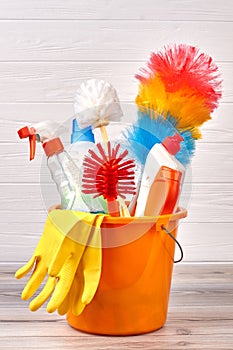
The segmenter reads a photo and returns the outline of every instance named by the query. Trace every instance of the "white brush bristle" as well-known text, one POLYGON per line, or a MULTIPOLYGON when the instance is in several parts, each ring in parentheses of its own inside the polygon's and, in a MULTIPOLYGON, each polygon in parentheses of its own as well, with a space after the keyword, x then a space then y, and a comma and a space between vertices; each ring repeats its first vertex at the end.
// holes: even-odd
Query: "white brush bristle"
POLYGON ((74 103, 75 114, 77 114, 77 118, 78 124, 81 129, 88 127, 88 126, 99 127, 106 125, 111 121, 119 121, 123 113, 120 104, 115 88, 109 83, 103 80, 94 79, 90 79, 82 83, 77 91, 76 91, 74 103))

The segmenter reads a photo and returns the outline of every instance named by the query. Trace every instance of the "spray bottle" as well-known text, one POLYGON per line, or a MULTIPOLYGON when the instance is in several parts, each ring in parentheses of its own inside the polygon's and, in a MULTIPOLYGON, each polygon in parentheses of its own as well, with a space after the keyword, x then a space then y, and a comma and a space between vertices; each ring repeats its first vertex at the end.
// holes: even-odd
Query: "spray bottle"
POLYGON ((171 213, 176 209, 179 196, 184 178, 185 169, 183 166, 174 156, 180 149, 180 142, 184 140, 177 132, 175 135, 166 137, 161 144, 155 144, 151 149, 146 159, 136 207, 135 216, 145 216, 143 215, 155 216, 165 214, 171 213))
POLYGON ((88 208, 82 200, 80 191, 78 190, 75 178, 79 173, 79 169, 69 154, 65 149, 59 137, 55 137, 55 134, 58 124, 50 121, 47 121, 24 127, 19 130, 18 134, 21 139, 25 138, 29 138, 30 148, 30 160, 33 160, 35 156, 36 146, 36 141, 41 142, 45 153, 47 157, 47 164, 51 174, 51 176, 56 185, 61 197, 61 205, 62 209, 73 209, 81 211, 89 211, 88 208))

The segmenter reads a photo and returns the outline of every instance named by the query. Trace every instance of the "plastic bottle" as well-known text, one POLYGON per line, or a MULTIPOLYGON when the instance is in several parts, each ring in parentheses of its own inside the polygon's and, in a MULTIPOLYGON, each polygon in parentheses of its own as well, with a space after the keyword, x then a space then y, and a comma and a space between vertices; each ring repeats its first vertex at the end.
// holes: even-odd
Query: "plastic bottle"
POLYGON ((82 199, 80 191, 77 191, 77 186, 78 182, 76 182, 75 177, 81 172, 67 151, 65 150, 60 138, 54 136, 56 130, 58 125, 55 123, 49 121, 45 121, 31 126, 22 128, 18 132, 20 138, 29 138, 30 146, 30 160, 35 159, 36 141, 41 142, 47 158, 47 164, 51 174, 51 176, 56 185, 61 197, 61 205, 62 209, 73 209, 81 211, 89 211, 82 199))
POLYGON ((80 129, 78 126, 77 120, 75 117, 72 121, 72 127, 71 140, 71 144, 79 143, 83 142, 83 146, 84 144, 84 142, 91 143, 95 143, 94 134, 91 127, 83 128, 85 129, 80 129))
POLYGON ((181 189, 182 183, 184 178, 185 170, 183 166, 174 156, 180 149, 180 142, 184 140, 178 133, 173 136, 169 136, 160 144, 155 144, 150 151, 147 157, 143 173, 136 207, 135 216, 154 215, 159 215, 164 214, 164 208, 166 207, 175 210, 181 189), (173 192, 173 197, 170 196, 173 192), (174 196, 175 192, 177 196, 174 196))
POLYGON ((147 216, 155 216, 169 214, 173 213, 176 206, 180 191, 180 183, 182 175, 181 171, 176 170, 163 166, 159 170, 150 188, 146 204, 144 215, 147 216))
MULTIPOLYGON (((82 162, 84 157, 88 152, 88 150, 95 148, 95 143, 94 134, 91 127, 84 128, 83 130, 78 127, 77 119, 73 119, 72 124, 71 145, 66 148, 76 165, 82 170, 82 162)), ((107 205, 105 200, 101 197, 95 198, 91 195, 83 194, 81 191, 81 197, 83 201, 88 208, 90 212, 95 213, 99 212, 103 213, 107 213, 107 205)), ((81 176, 80 172, 75 175, 75 182, 78 184, 80 189, 82 185, 80 180, 81 176)))
POLYGON ((87 154, 89 149, 93 148, 95 145, 94 135, 92 131, 91 127, 90 127, 83 129, 79 129, 76 118, 75 120, 74 118, 72 122, 71 144, 71 145, 67 146, 66 149, 69 153, 75 162, 78 167, 82 167, 82 160, 85 154, 87 154))

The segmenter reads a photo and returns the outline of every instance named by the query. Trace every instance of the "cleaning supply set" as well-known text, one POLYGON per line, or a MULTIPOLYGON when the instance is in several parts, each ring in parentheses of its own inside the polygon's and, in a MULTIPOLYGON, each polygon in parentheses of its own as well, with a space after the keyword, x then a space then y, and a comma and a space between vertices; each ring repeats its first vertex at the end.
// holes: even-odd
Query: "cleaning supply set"
POLYGON ((136 99, 137 119, 131 126, 127 124, 118 139, 109 137, 111 126, 124 124, 123 113, 116 91, 111 84, 102 80, 92 79, 82 83, 76 93, 74 105, 76 115, 72 122, 71 145, 66 148, 56 134, 59 126, 49 121, 22 128, 18 132, 20 138, 30 138, 30 161, 35 157, 36 142, 42 143, 52 180, 56 183, 61 199, 61 208, 50 211, 40 240, 29 262, 16 272, 16 278, 21 278, 33 270, 21 296, 25 300, 31 298, 47 277, 43 288, 30 304, 30 310, 35 311, 50 298, 46 308, 48 312, 58 311, 61 315, 67 314, 67 320, 74 328, 91 333, 120 335, 145 333, 162 327, 166 320, 174 257, 175 244, 181 249, 181 260, 184 253, 176 238, 178 221, 187 215, 186 210, 178 207, 186 170, 194 153, 196 140, 201 137, 200 126, 209 119, 221 96, 221 83, 217 69, 211 58, 194 47, 182 44, 165 47, 165 52, 152 53, 146 68, 142 68, 136 77, 139 81, 139 90, 136 99))

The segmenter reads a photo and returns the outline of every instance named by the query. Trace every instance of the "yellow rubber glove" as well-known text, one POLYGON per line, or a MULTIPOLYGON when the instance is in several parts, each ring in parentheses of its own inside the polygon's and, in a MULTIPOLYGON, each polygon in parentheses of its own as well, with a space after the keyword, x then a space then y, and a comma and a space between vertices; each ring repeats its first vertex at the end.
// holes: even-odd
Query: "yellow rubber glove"
POLYGON ((101 235, 101 231, 100 227, 104 217, 103 215, 99 215, 96 220, 93 226, 93 232, 91 236, 87 246, 82 257, 76 273, 70 290, 65 299, 58 309, 58 313, 62 315, 66 314, 70 308, 75 315, 80 315, 87 304, 91 302, 96 292, 98 287, 101 274, 102 260, 101 235))
POLYGON ((58 273, 48 277, 46 284, 40 294, 31 302, 30 307, 32 311, 37 310, 49 297, 54 292, 46 310, 50 312, 54 311, 63 301, 68 293, 73 280, 73 276, 85 249, 86 244, 92 231, 92 225, 96 216, 89 213, 83 213, 75 211, 55 210, 49 213, 43 233, 38 245, 35 250, 33 255, 27 264, 20 269, 15 274, 16 278, 22 278, 35 266, 32 274, 22 293, 22 299, 27 300, 37 291, 47 274, 51 263, 54 268, 60 267, 58 273))
POLYGON ((84 291, 82 297, 82 303, 86 305, 90 303, 94 296, 98 287, 100 279, 102 267, 102 253, 101 230, 101 226, 104 216, 98 216, 95 222, 95 230, 92 235, 89 243, 85 250, 84 254, 82 258, 84 277, 84 291))
POLYGON ((82 296, 84 288, 84 284, 83 267, 82 260, 81 260, 73 280, 73 282, 69 292, 66 297, 62 303, 58 308, 58 312, 61 316, 62 315, 66 314, 69 310, 72 310, 76 315, 81 313, 85 307, 85 304, 82 303, 82 296))

